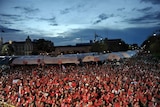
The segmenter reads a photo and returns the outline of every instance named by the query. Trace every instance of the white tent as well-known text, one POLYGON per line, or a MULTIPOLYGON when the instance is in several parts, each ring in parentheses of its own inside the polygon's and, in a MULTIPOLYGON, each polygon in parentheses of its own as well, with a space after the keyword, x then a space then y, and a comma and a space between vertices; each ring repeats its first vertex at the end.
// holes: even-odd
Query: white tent
POLYGON ((101 55, 97 55, 94 57, 98 57, 99 61, 106 61, 109 54, 99 54, 101 55))
POLYGON ((125 52, 128 53, 131 57, 137 54, 138 51, 136 50, 130 50, 125 52))
POLYGON ((95 52, 90 52, 92 53, 83 53, 73 54, 69 54, 59 55, 56 57, 77 57, 78 59, 82 59, 86 56, 91 56, 99 54, 95 52))
POLYGON ((131 57, 128 53, 124 52, 121 52, 121 54, 122 54, 124 58, 130 58, 131 57))
POLYGON ((17 58, 15 58, 12 62, 12 64, 22 65, 27 64, 37 64, 42 62, 43 58, 42 56, 21 56, 17 58))
POLYGON ((108 55, 107 59, 111 61, 115 60, 119 61, 121 58, 118 54, 112 53, 108 54, 108 55))
POLYGON ((12 64, 17 65, 23 65, 28 64, 26 65, 37 64, 62 64, 73 63, 78 64, 79 62, 77 57, 57 57, 43 56, 20 56, 22 57, 15 58, 12 62, 12 64))
POLYGON ((43 59, 45 65, 46 64, 58 64, 58 58, 54 57, 46 56, 45 55, 43 59))
POLYGON ((97 53, 86 53, 74 54, 70 54, 62 55, 55 57, 38 55, 36 56, 19 56, 19 57, 17 56, 14 60, 13 58, 12 64, 16 65, 17 63, 17 65, 32 64, 62 64, 73 63, 77 64, 79 63, 78 59, 82 59, 82 62, 89 62, 93 61, 94 62, 101 61, 105 61, 107 59, 112 61, 115 60, 119 61, 121 59, 125 58, 129 58, 133 56, 138 52, 136 51, 127 51, 125 52, 114 52, 107 54, 102 54, 98 55, 97 53))
POLYGON ((82 61, 83 62, 91 62, 91 61, 95 62, 99 61, 99 58, 95 56, 85 56, 82 61))
POLYGON ((63 64, 72 63, 79 64, 78 58, 76 57, 60 57, 56 58, 58 59, 58 64, 63 64))

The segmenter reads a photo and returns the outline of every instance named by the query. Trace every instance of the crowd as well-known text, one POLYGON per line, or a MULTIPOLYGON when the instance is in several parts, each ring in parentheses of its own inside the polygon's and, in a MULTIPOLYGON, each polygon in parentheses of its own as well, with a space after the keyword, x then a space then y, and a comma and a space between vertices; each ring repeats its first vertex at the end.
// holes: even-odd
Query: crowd
POLYGON ((143 58, 141 59, 133 58, 126 61, 121 64, 122 65, 116 66, 111 64, 95 65, 87 64, 83 65, 83 67, 75 65, 63 66, 49 65, 42 69, 36 66, 21 66, 10 69, 10 72, 0 77, 0 96, 1 100, 17 107, 160 107, 160 68, 158 65, 144 62, 143 58))

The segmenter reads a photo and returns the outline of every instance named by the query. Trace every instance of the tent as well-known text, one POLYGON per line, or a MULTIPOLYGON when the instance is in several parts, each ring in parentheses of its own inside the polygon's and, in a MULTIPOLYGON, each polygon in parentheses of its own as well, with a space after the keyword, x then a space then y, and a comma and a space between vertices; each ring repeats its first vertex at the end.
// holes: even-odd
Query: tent
POLYGON ((112 61, 117 60, 115 61, 119 61, 121 59, 125 58, 129 58, 133 56, 138 52, 136 51, 128 51, 124 52, 114 52, 107 54, 102 54, 98 55, 97 53, 88 53, 72 54, 60 55, 56 57, 47 56, 43 55, 37 55, 25 56, 21 56, 17 57, 19 56, 12 58, 14 57, 9 58, 11 57, 6 58, 5 56, 1 57, 0 58, 0 64, 5 64, 11 62, 13 62, 11 63, 15 65, 36 64, 62 64, 73 63, 78 64, 80 59, 81 60, 83 61, 81 62, 90 62, 105 61, 106 59, 112 61))
POLYGON ((12 63, 14 65, 18 65, 16 64, 21 65, 25 65, 23 64, 27 62, 23 59, 21 58, 17 58, 13 60, 12 63))
POLYGON ((136 50, 130 50, 125 52, 128 53, 131 57, 137 54, 138 51, 136 50))
POLYGON ((99 54, 95 52, 90 52, 92 53, 83 53, 73 54, 69 54, 59 55, 56 57, 77 57, 78 59, 82 59, 86 56, 90 56, 97 55, 99 54))
POLYGON ((99 61, 99 58, 95 56, 85 56, 82 61, 83 62, 93 62, 91 61, 95 62, 99 61))
POLYGON ((45 64, 58 64, 58 58, 56 57, 44 56, 43 57, 43 61, 40 63, 45 64))
POLYGON ((57 57, 58 63, 56 64, 66 64, 70 63, 79 64, 78 58, 76 57, 59 57, 58 59, 57 57))
POLYGON ((15 58, 12 62, 12 64, 17 65, 23 65, 28 64, 26 65, 37 64, 62 64, 73 63, 78 64, 79 62, 77 57, 57 57, 43 56, 20 56, 22 57, 15 58))
POLYGON ((121 54, 122 54, 124 58, 130 58, 131 57, 128 53, 124 52, 121 52, 121 54))
POLYGON ((101 61, 102 62, 107 60, 108 54, 99 54, 101 55, 97 55, 94 57, 98 57, 99 61, 101 61))
POLYGON ((107 59, 111 61, 115 60, 118 61, 122 58, 117 54, 113 53, 111 53, 109 54, 108 55, 107 59))
POLYGON ((22 65, 27 64, 38 64, 42 62, 43 58, 42 56, 19 56, 21 57, 15 58, 12 62, 12 64, 22 65))

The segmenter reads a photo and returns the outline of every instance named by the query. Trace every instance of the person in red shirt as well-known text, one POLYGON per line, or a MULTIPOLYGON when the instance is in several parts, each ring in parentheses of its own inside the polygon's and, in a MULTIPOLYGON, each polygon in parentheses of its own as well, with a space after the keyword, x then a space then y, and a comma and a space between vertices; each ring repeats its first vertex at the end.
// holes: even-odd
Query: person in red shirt
POLYGON ((114 107, 120 107, 120 100, 119 102, 118 98, 114 98, 113 101, 113 103, 114 107))

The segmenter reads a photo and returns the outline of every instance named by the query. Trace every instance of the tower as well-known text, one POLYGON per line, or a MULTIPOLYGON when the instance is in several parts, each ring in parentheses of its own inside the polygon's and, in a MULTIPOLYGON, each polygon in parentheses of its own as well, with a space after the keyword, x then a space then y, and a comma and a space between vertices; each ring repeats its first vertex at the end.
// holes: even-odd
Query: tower
POLYGON ((25 55, 30 55, 32 53, 33 49, 33 45, 31 40, 29 36, 28 36, 25 42, 24 47, 25 55))

